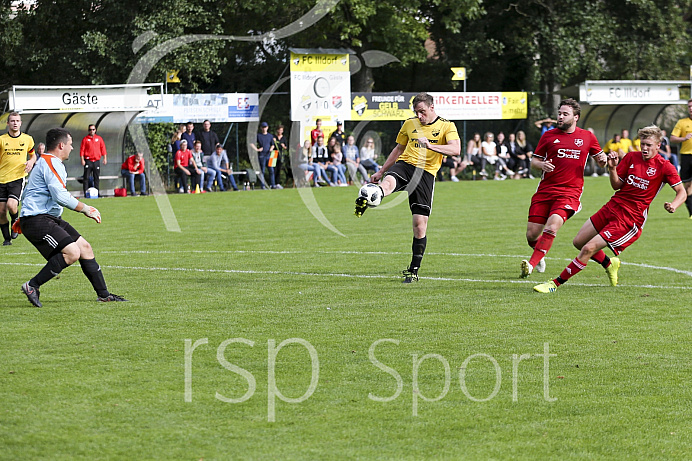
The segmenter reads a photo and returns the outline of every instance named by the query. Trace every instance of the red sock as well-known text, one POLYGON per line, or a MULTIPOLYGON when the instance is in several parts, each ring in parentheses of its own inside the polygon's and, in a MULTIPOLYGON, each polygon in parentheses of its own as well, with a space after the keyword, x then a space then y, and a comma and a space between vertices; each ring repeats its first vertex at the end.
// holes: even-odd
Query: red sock
POLYGON ((555 237, 555 234, 548 230, 544 230, 542 234, 537 241, 535 246, 534 251, 528 263, 533 267, 535 267, 551 248, 553 241, 555 237))
POLYGON ((562 272, 558 278, 553 281, 558 285, 558 286, 565 283, 565 282, 585 268, 587 264, 580 262, 576 257, 562 272))
POLYGON ((590 258, 600 264, 605 268, 607 268, 610 264, 610 258, 605 254, 603 250, 599 250, 595 255, 590 258))

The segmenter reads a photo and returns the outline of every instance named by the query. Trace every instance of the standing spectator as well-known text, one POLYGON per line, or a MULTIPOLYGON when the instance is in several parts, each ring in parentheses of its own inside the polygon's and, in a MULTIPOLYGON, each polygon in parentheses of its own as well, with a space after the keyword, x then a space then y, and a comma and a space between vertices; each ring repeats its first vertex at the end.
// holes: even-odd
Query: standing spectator
MULTIPOLYGON (((84 168, 83 179, 83 192, 86 197, 86 192, 89 187, 89 176, 93 174, 94 188, 99 189, 99 183, 101 158, 103 158, 103 164, 107 166, 107 154, 105 144, 103 138, 96 134, 96 127, 92 123, 88 128, 88 135, 81 140, 80 153, 81 163, 84 168)), ((99 191, 99 196, 101 195, 99 191)))
POLYGON ((346 165, 348 169, 351 180, 353 184, 358 184, 356 173, 360 171, 361 177, 361 185, 364 185, 369 179, 367 171, 361 164, 360 161, 359 149, 355 144, 355 136, 349 135, 343 149, 343 153, 346 165))
MULTIPOLYGON (((273 145, 274 136, 268 132, 269 128, 267 122, 261 122, 260 127, 260 133, 257 134, 257 138, 256 144, 250 144, 258 153, 262 174, 264 177, 265 169, 268 169, 271 189, 282 189, 282 187, 276 185, 275 178, 275 168, 268 165, 269 159, 273 145)), ((266 181, 262 180, 261 188, 266 190, 266 181)))
POLYGON ((527 177, 530 179, 534 179, 534 178, 530 171, 531 165, 531 159, 533 155, 533 146, 527 141, 525 131, 519 130, 516 134, 516 140, 519 147, 518 151, 518 155, 521 159, 521 156, 525 156, 528 163, 525 173, 524 172, 523 177, 527 177))
POLYGON ((608 141, 603 149, 605 153, 615 152, 618 154, 619 158, 623 158, 625 154, 624 150, 622 149, 621 140, 621 134, 616 133, 612 136, 614 137, 608 141))
POLYGON ((201 149, 204 155, 210 155, 215 151, 215 146, 219 143, 219 139, 216 133, 211 130, 211 124, 209 120, 205 120, 203 123, 203 130, 198 133, 197 140, 201 141, 201 149))
POLYGON ((672 131, 670 139, 672 143, 682 143, 679 150, 680 176, 688 196, 685 203, 692 220, 692 98, 687 103, 689 116, 678 121, 672 131))
MULTIPOLYGON (((205 155, 202 149, 202 140, 195 140, 194 148, 191 153, 192 157, 200 172, 198 179, 195 185, 199 185, 200 190, 211 192, 211 187, 216 177, 216 171, 207 167, 204 159, 205 155), (205 185, 205 176, 207 180, 205 185)), ((222 181, 220 177, 218 181, 222 181)))
POLYGON ((280 179, 282 168, 285 172, 286 182, 293 178, 290 163, 288 160, 288 140, 284 133, 284 125, 279 125, 273 139, 274 149, 278 151, 278 155, 275 173, 276 182, 280 184, 281 183, 280 179))
POLYGON ((311 145, 313 146, 317 143, 317 138, 320 136, 324 137, 324 134, 321 128, 322 124, 322 123, 321 119, 316 119, 316 128, 311 131, 311 145))
POLYGON ((208 159, 207 168, 208 166, 208 171, 216 171, 216 180, 219 187, 220 191, 225 191, 225 187, 222 174, 226 174, 229 180, 230 185, 234 191, 239 191, 235 181, 230 163, 226 152, 221 144, 217 144, 215 151, 208 159))
POLYGON ((335 131, 330 135, 330 139, 335 138, 337 143, 343 148, 343 146, 345 142, 345 134, 343 130, 343 122, 339 120, 337 120, 337 127, 335 131))
POLYGON ((621 132, 620 142, 620 146, 623 152, 623 154, 627 154, 629 152, 634 151, 633 143, 631 139, 629 139, 629 131, 626 129, 622 129, 621 132))
MULTIPOLYGON (((679 167, 677 155, 672 153, 669 139, 665 130, 661 130, 662 134, 661 145, 658 153, 671 162, 675 167, 677 172, 679 171, 679 167)), ((636 150, 641 150, 640 148, 636 150)))
POLYGON ((548 118, 543 119, 535 122, 535 126, 541 130, 541 137, 547 131, 554 129, 554 125, 558 122, 557 121, 548 117, 548 118))
POLYGON ((170 148, 169 152, 174 153, 180 150, 180 142, 182 139, 182 135, 185 131, 185 124, 180 124, 177 129, 173 134, 171 138, 170 148))
POLYGON ((11 239, 16 239, 18 235, 16 231, 11 231, 10 227, 15 223, 18 217, 18 205, 21 198, 24 178, 32 169, 38 157, 34 152, 34 139, 29 135, 21 132, 22 119, 20 114, 16 112, 10 112, 7 121, 8 132, 0 137, 0 226, 4 238, 3 245, 12 245, 11 239), (11 218, 11 224, 7 217, 8 210, 11 218), (30 157, 28 161, 26 156, 30 157))
POLYGON ((145 169, 145 162, 143 158, 143 153, 137 152, 136 154, 129 156, 121 166, 121 174, 128 182, 132 196, 136 196, 135 183, 135 176, 139 176, 140 184, 140 196, 147 196, 146 187, 146 180, 144 171, 145 169))
POLYGON ((336 186, 335 181, 338 175, 338 170, 331 162, 327 147, 324 144, 324 137, 320 135, 317 139, 317 143, 312 148, 312 156, 313 164, 316 164, 322 171, 320 176, 327 177, 327 171, 332 172, 332 181, 328 182, 330 186, 336 186))
POLYGON ((196 140, 196 136, 193 130, 194 130, 194 125, 192 121, 188 121, 186 125, 186 130, 182 133, 181 138, 187 141, 188 150, 194 146, 194 141, 196 140))
POLYGON ((337 141, 334 147, 333 153, 331 155, 332 164, 337 168, 337 179, 336 183, 341 186, 347 186, 346 176, 345 178, 346 167, 343 162, 343 155, 341 151, 341 147, 337 141))
POLYGON ((367 170, 374 170, 375 173, 379 172, 381 166, 375 161, 376 157, 375 147, 373 138, 368 138, 364 144, 361 148, 360 153, 360 164, 367 170))
POLYGON ((180 186, 179 192, 188 193, 188 176, 191 180, 191 184, 194 185, 200 172, 195 163, 191 153, 187 146, 187 142, 184 138, 180 143, 180 149, 176 152, 174 160, 176 178, 178 179, 180 186))

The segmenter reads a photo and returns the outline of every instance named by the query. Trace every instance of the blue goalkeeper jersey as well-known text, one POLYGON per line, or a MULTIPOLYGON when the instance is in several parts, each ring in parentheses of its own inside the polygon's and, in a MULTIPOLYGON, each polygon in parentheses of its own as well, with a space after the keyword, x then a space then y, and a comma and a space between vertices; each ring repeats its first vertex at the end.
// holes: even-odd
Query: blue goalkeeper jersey
POLYGON ((66 188, 67 173, 63 162, 55 156, 50 154, 43 154, 35 164, 28 178, 21 200, 22 205, 20 217, 44 214, 60 217, 64 207, 74 210, 78 204, 78 200, 70 195, 66 188))

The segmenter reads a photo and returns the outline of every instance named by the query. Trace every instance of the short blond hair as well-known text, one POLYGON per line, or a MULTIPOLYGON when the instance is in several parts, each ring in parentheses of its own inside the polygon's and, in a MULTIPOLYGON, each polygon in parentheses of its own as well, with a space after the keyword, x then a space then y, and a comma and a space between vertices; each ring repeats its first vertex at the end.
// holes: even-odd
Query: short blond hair
POLYGON ((649 125, 638 130, 638 135, 640 139, 649 138, 654 138, 658 144, 660 143, 663 137, 661 130, 658 126, 654 125, 649 125))

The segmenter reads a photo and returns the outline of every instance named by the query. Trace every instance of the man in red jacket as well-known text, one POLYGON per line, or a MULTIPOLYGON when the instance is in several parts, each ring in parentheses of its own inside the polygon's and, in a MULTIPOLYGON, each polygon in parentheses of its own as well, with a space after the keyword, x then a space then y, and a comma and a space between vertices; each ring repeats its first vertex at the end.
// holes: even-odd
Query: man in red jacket
POLYGON ((144 171, 145 167, 145 163, 141 152, 137 152, 136 154, 129 156, 121 166, 121 175, 127 179, 132 196, 136 196, 135 185, 135 176, 139 176, 140 184, 140 196, 147 196, 146 187, 146 180, 144 171))
POLYGON ((100 161, 103 156, 103 164, 107 165, 107 154, 104 139, 96 134, 96 128, 94 124, 88 126, 89 134, 82 139, 80 149, 80 154, 81 162, 84 167, 83 182, 83 189, 85 196, 89 185, 88 179, 90 175, 93 175, 94 181, 94 187, 99 190, 100 161))

